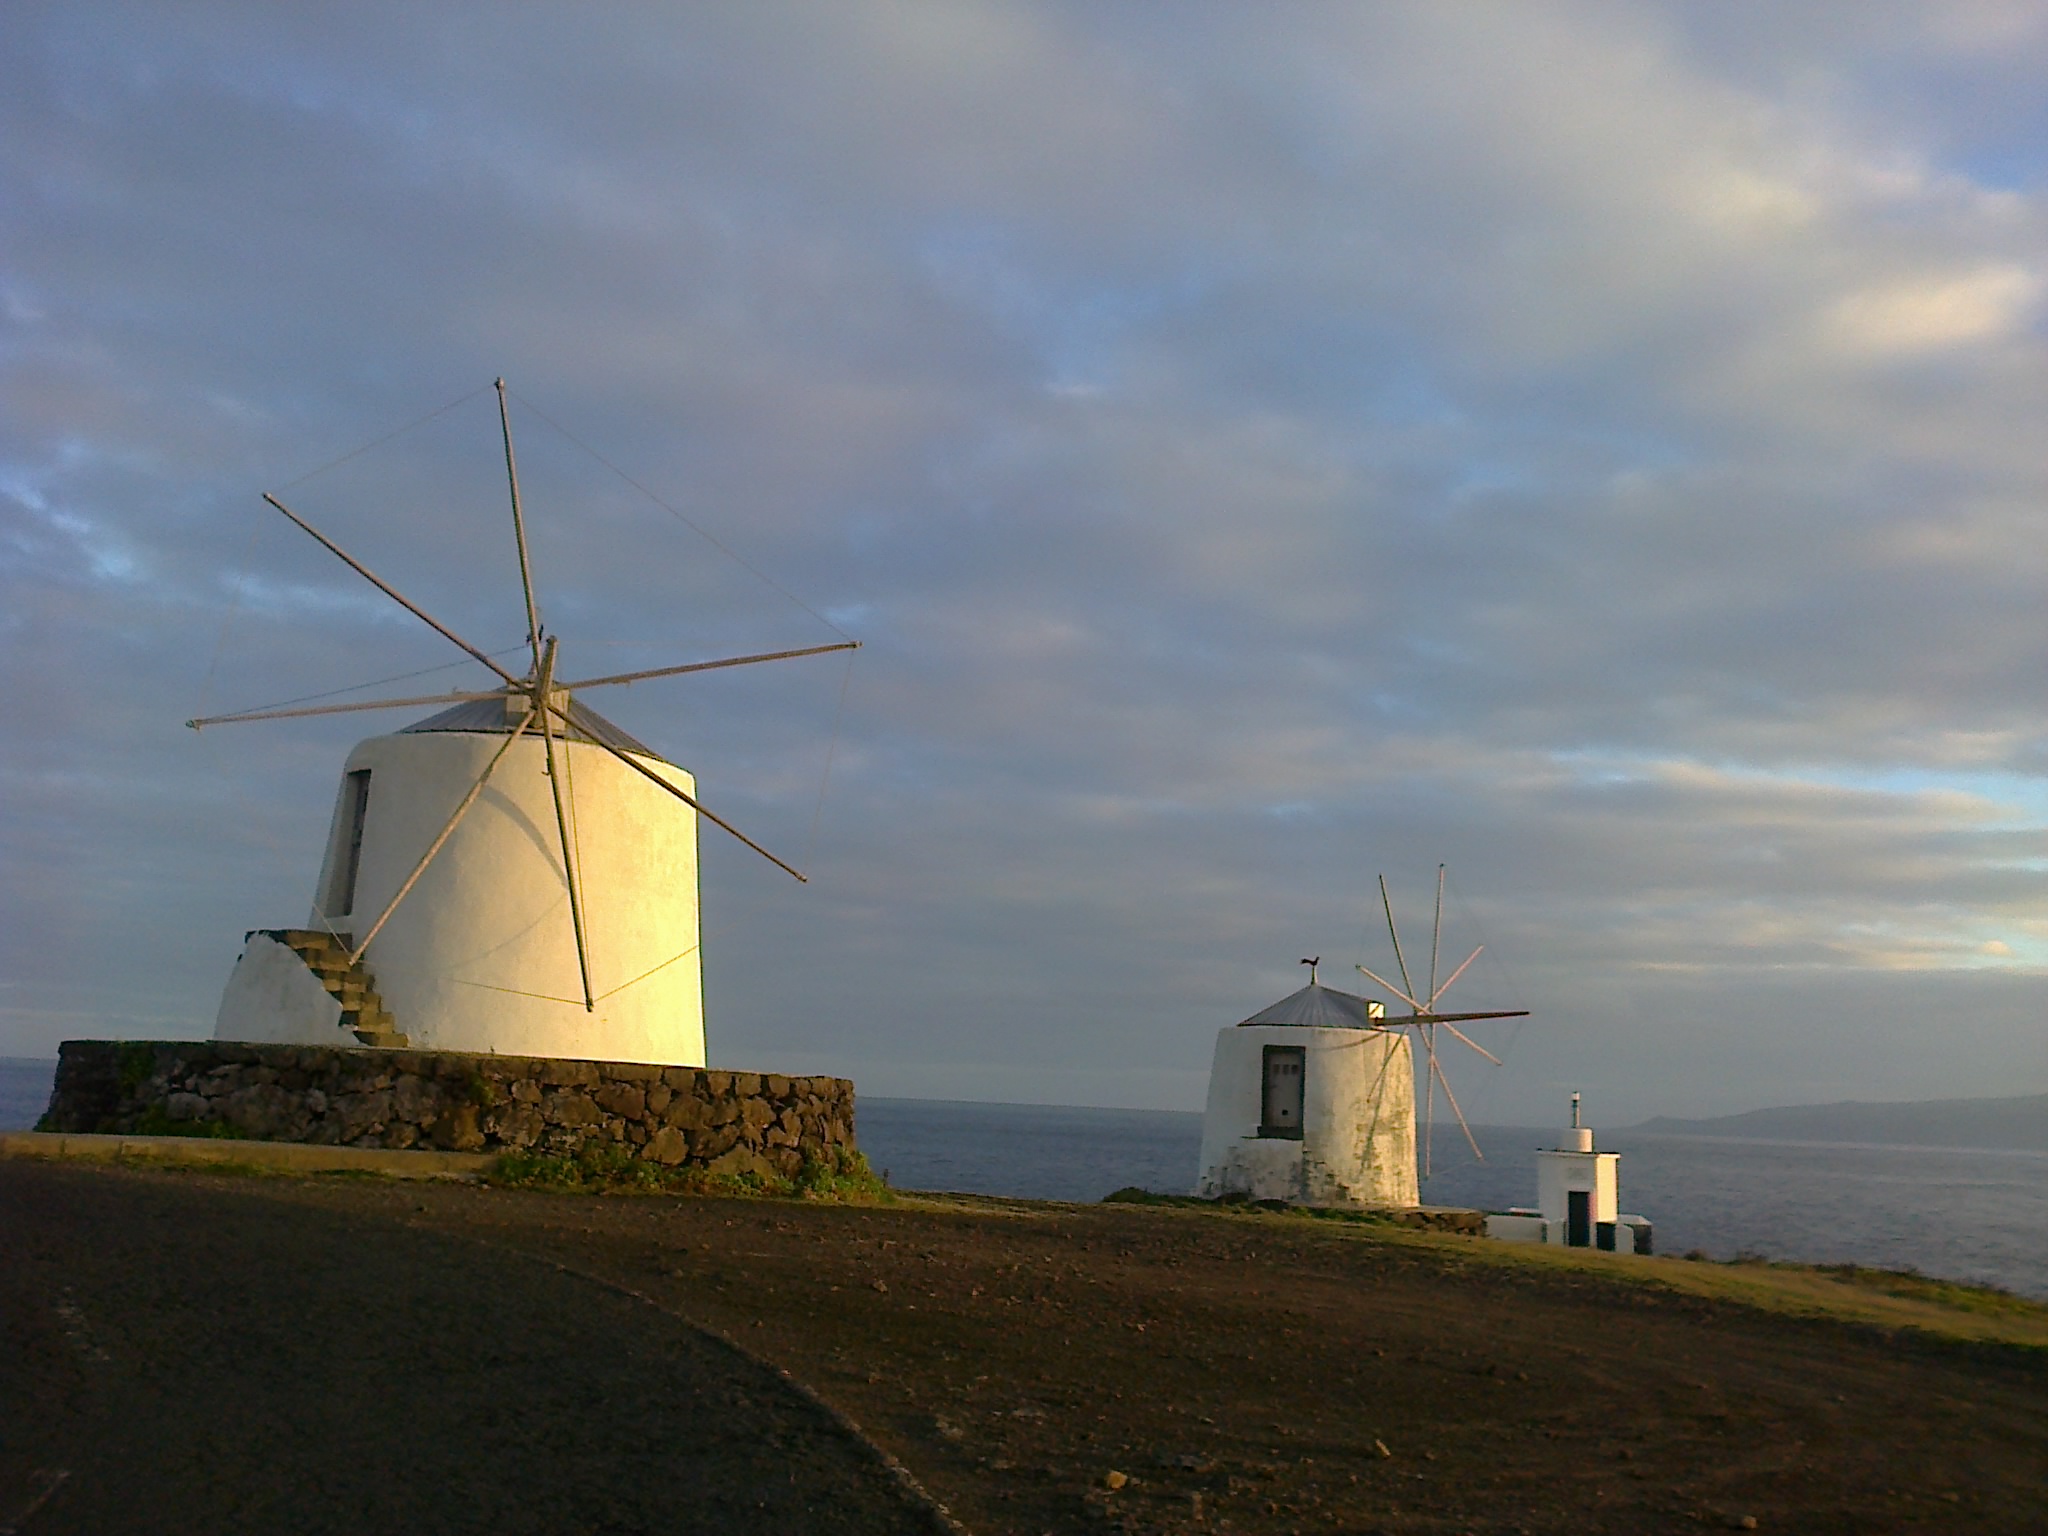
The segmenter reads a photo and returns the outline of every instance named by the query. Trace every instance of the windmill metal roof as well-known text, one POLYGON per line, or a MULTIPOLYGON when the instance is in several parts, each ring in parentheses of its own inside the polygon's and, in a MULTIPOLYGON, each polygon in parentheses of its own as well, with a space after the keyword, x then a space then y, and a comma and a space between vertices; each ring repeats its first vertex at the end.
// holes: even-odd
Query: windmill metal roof
MULTIPOLYGON (((492 698, 463 702, 402 728, 400 733, 463 732, 510 735, 517 722, 507 716, 502 700, 492 698)), ((667 761, 656 752, 572 697, 567 708, 571 728, 566 732, 570 739, 598 743, 656 761, 667 761)))
POLYGON ((1238 1027, 1257 1025, 1275 1025, 1359 1029, 1380 1027, 1381 1021, 1370 1014, 1368 999, 1313 983, 1242 1021, 1238 1027))

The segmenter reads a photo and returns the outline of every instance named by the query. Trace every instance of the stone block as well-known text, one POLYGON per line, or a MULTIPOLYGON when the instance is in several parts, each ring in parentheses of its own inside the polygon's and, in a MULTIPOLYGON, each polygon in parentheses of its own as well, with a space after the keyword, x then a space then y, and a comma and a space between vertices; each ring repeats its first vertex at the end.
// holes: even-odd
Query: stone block
POLYGON ((475 1151, 485 1146, 485 1138, 479 1126, 479 1109, 474 1103, 462 1102, 448 1109, 434 1121, 430 1131, 435 1145, 447 1150, 466 1152, 475 1151))
POLYGON ((605 1112, 631 1120, 639 1120, 647 1111, 647 1095, 642 1087, 629 1082, 610 1082, 597 1087, 590 1096, 605 1112))
POLYGON ((736 1122, 722 1126, 706 1127, 690 1133, 689 1140, 691 1157, 702 1160, 708 1160, 721 1155, 735 1146, 740 1138, 739 1128, 736 1122))
POLYGON ((380 1090, 350 1095, 342 1099, 336 1107, 340 1119, 342 1139, 353 1144, 366 1144, 363 1139, 380 1131, 392 1116, 392 1096, 389 1090, 380 1090))
POLYGON ((537 1105, 516 1102, 493 1109, 480 1122, 487 1135, 509 1149, 520 1150, 534 1145, 545 1129, 545 1123, 537 1105))
POLYGON ((600 1081, 598 1066, 593 1062, 569 1060, 544 1059, 539 1062, 536 1075, 544 1087, 593 1087, 600 1081))
POLYGON ((690 1131, 709 1124, 709 1106, 695 1097, 686 1095, 676 1095, 663 1111, 662 1118, 667 1125, 681 1131, 690 1131))
POLYGON ((661 1080, 664 1069, 656 1064, 629 1062, 604 1062, 600 1069, 603 1077, 612 1081, 634 1083, 644 1085, 661 1080))
POLYGON ((674 1096, 674 1091, 664 1082, 657 1081, 646 1088, 646 1107, 649 1114, 658 1117, 663 1113, 674 1096))
POLYGON ((414 1073, 407 1073, 398 1077, 392 1090, 395 1117, 416 1125, 431 1121, 438 1111, 440 1092, 432 1082, 414 1073))
POLYGON ((570 1089, 545 1095, 541 1108, 544 1118, 550 1124, 573 1130, 591 1128, 601 1124, 604 1118, 603 1113, 588 1095, 570 1089))
POLYGON ((672 1126, 664 1126, 652 1134, 640 1155, 645 1159, 669 1166, 683 1162, 690 1154, 689 1142, 683 1133, 672 1126))

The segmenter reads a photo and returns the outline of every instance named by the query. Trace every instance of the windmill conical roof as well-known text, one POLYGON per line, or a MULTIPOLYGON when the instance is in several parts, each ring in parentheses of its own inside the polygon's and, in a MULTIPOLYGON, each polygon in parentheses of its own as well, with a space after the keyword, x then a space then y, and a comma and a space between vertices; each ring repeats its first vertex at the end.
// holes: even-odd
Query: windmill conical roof
POLYGON ((1358 1029, 1378 1027, 1381 1021, 1373 1015, 1368 999, 1313 983, 1240 1022, 1240 1027, 1255 1025, 1277 1025, 1358 1029))
MULTIPOLYGON (((508 717, 502 699, 490 698, 459 703, 401 729, 401 734, 440 732, 510 734, 517 722, 508 717)), ((645 758, 666 762, 660 755, 573 697, 566 706, 570 724, 567 734, 570 739, 598 743, 645 758)))

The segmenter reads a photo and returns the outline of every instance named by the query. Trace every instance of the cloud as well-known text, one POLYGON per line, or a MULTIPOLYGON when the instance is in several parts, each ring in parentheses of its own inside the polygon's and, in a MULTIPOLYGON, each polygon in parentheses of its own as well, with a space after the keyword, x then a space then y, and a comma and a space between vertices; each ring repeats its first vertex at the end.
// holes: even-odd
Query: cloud
MULTIPOLYGON (((1384 962, 1369 918, 1381 868, 1414 904, 1447 858, 1489 948, 1462 989, 1533 1008, 1494 1109, 1534 1115, 1566 1080, 1601 1085, 1617 1115, 1749 1105, 1837 1072, 1831 1096, 1998 1091, 2047 1074, 2031 992, 2043 958, 2042 420, 2040 71, 2048 35, 2025 8, 1804 10, 1736 23, 1702 7, 1126 12, 1059 6, 781 8, 675 16, 92 6, 12 11, 0 92, 0 628, 24 696, 0 750, 0 964, 24 1019, 210 1017, 240 932, 303 907, 350 724, 181 734, 187 716, 438 667, 447 655, 255 500, 270 488, 480 644, 519 639, 488 380, 510 378, 546 609, 579 671, 830 638, 810 611, 859 616, 860 658, 631 689, 596 703, 698 772, 708 801, 813 869, 801 893, 736 849, 707 843, 707 961, 715 1047, 729 1057, 859 1064, 864 1089, 1190 1103, 1216 1029, 1290 988, 1300 952, 1384 962), (1935 996, 1973 1020, 1946 1053, 1915 1032, 1935 996)), ((41 1050, 75 1023, 12 1023, 18 1048, 41 1050)))

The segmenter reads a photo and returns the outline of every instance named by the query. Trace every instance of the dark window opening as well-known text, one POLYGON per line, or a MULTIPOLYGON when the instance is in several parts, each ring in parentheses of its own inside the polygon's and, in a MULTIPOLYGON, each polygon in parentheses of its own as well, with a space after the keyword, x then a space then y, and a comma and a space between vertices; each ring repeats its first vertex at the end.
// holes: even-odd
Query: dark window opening
POLYGON ((1265 1046, 1263 1050, 1261 1137, 1300 1139, 1302 1135, 1305 1081, 1305 1047, 1265 1046))
POLYGON ((338 917, 352 913, 359 870, 371 776, 370 769, 350 771, 345 778, 342 823, 343 841, 337 852, 333 884, 326 907, 329 916, 338 917))

